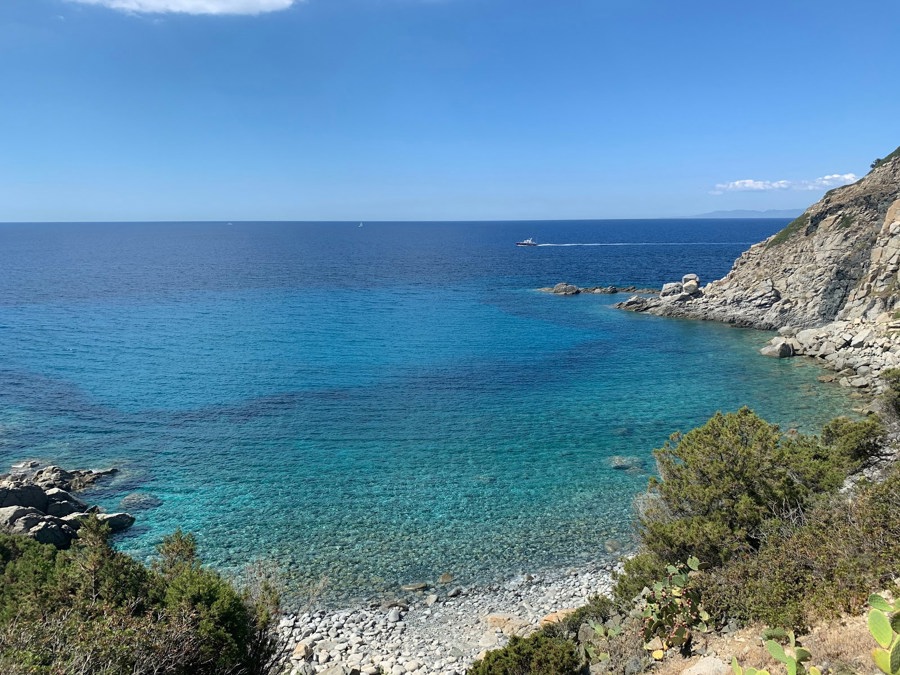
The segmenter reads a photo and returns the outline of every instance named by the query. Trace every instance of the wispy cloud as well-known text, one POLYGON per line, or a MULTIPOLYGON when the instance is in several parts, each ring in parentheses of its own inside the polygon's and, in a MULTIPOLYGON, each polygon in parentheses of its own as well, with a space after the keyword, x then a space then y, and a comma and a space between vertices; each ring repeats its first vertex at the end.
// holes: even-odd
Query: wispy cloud
POLYGON ((745 179, 716 184, 710 194, 719 195, 730 192, 795 190, 804 191, 827 189, 855 182, 858 178, 855 174, 851 173, 831 174, 811 180, 790 181, 786 180, 771 181, 763 180, 745 179))
POLYGON ((176 13, 202 15, 219 15, 236 14, 253 15, 287 9, 295 4, 298 0, 70 0, 84 4, 97 5, 120 11, 151 14, 176 13))

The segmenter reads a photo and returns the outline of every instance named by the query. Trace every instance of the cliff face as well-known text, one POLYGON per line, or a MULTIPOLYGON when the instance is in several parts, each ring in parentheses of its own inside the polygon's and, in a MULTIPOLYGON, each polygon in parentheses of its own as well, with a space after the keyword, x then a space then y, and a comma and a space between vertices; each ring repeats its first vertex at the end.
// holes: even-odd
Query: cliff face
POLYGON ((670 289, 658 298, 634 298, 622 304, 623 308, 663 315, 713 320, 764 329, 819 327, 834 321, 859 319, 865 322, 888 323, 895 308, 900 302, 900 153, 899 148, 857 183, 832 190, 782 231, 746 251, 735 263, 728 275, 701 288, 670 289))

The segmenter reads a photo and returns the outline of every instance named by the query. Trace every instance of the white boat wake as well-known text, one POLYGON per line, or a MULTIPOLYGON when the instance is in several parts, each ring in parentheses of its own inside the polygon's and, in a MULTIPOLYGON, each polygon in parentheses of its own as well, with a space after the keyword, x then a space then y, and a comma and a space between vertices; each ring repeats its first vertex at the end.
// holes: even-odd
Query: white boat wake
POLYGON ((547 243, 535 244, 539 247, 601 247, 624 246, 703 246, 724 245, 747 246, 751 245, 756 242, 746 242, 618 242, 596 243, 547 243))

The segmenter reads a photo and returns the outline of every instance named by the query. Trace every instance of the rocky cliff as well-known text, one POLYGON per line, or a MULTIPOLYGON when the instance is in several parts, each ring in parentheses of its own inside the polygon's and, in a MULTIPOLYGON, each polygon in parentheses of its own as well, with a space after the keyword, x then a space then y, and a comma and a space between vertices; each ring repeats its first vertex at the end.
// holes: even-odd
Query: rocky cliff
POLYGON ((725 277, 701 287, 690 280, 666 285, 659 297, 633 297, 618 306, 624 309, 661 315, 719 321, 762 329, 781 329, 782 338, 770 346, 769 355, 784 356, 803 354, 825 358, 835 370, 844 371, 845 385, 855 379, 855 386, 867 386, 882 368, 900 365, 900 311, 900 277, 900 147, 856 183, 830 191, 783 230, 744 252, 725 277))

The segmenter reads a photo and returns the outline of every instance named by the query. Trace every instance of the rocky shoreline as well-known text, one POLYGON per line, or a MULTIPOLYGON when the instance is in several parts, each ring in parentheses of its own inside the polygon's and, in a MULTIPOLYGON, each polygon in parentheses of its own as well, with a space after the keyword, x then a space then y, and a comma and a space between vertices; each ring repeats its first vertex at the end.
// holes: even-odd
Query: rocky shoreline
POLYGON ((860 181, 831 191, 787 227, 744 252, 725 277, 701 287, 694 274, 665 286, 657 296, 636 295, 615 306, 621 309, 664 316, 715 321, 764 330, 778 330, 780 334, 761 350, 765 355, 783 358, 800 355, 813 358, 838 375, 822 377, 873 395, 885 389, 880 376, 885 370, 900 366, 900 153, 895 152, 860 181))
POLYGON ((436 585, 414 584, 402 587, 405 596, 361 607, 329 611, 306 610, 284 616, 278 629, 290 659, 286 672, 292 675, 349 675, 354 672, 369 675, 381 672, 387 675, 462 675, 472 663, 487 651, 504 646, 513 635, 526 636, 548 622, 560 621, 594 595, 610 593, 613 572, 621 569, 616 563, 600 563, 538 575, 523 574, 504 583, 485 586, 458 587, 447 574, 436 585))
POLYGON ((114 533, 129 528, 136 520, 128 513, 103 513, 95 506, 91 506, 72 494, 117 471, 112 469, 98 471, 88 470, 67 471, 57 466, 40 467, 39 462, 27 461, 12 466, 10 474, 0 475, 0 532, 26 535, 41 543, 50 544, 63 549, 68 548, 81 526, 81 520, 92 513, 114 533))

